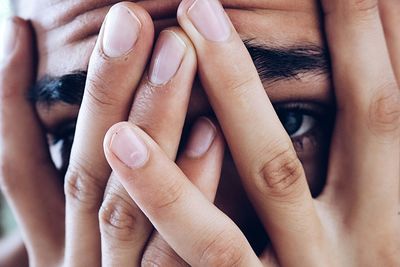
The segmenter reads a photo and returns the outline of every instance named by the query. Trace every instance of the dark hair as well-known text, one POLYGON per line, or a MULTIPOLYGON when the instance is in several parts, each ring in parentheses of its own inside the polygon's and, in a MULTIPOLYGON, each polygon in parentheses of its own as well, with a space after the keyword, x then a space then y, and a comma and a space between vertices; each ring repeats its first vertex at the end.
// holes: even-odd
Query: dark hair
POLYGON ((55 103, 60 101, 71 105, 80 105, 83 97, 84 89, 87 75, 85 71, 78 71, 59 77, 45 76, 34 85, 29 92, 28 98, 32 101, 36 102, 50 106, 55 103))

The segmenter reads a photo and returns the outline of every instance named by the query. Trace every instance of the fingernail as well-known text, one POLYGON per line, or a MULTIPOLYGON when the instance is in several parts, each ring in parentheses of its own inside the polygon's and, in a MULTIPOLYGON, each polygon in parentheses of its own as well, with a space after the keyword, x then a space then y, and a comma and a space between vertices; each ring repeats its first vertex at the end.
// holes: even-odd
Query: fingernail
POLYGON ((17 36, 19 32, 19 27, 17 23, 12 20, 14 19, 8 19, 4 21, 3 22, 1 26, 0 37, 0 62, 4 61, 11 55, 14 50, 16 46, 17 36))
POLYGON ((111 140, 110 149, 126 166, 133 169, 137 169, 144 166, 147 161, 148 157, 148 151, 146 146, 139 136, 130 128, 122 128, 114 134, 111 140))
POLYGON ((205 118, 200 118, 193 128, 191 132, 191 136, 188 143, 186 150, 186 156, 193 158, 198 158, 203 156, 210 148, 215 138, 216 134, 216 129, 214 125, 213 125, 211 121, 205 118))
POLYGON ((124 7, 119 5, 112 8, 106 18, 103 40, 103 50, 105 54, 109 57, 114 58, 120 57, 126 54, 131 50, 132 50, 140 34, 141 24, 139 20, 131 11, 124 7))
POLYGON ((178 70, 184 57, 186 49, 186 45, 180 38, 178 35, 171 31, 165 31, 161 33, 159 38, 154 51, 154 55, 151 63, 149 72, 150 74, 149 78, 150 82, 157 85, 161 85, 166 83, 171 80, 178 70))
POLYGON ((207 40, 217 42, 221 42, 225 41, 230 37, 231 33, 231 28, 226 15, 222 6, 218 0, 195 0, 194 2, 188 10, 188 16, 194 25, 197 29, 207 40))

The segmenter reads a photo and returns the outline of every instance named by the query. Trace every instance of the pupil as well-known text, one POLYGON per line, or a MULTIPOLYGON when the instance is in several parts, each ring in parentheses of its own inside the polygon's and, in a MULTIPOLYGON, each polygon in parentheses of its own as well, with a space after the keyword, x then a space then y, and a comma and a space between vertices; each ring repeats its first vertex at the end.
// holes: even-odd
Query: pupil
POLYGON ((293 135, 294 134, 301 128, 303 121, 303 115, 296 112, 286 112, 280 116, 284 127, 289 135, 293 135))

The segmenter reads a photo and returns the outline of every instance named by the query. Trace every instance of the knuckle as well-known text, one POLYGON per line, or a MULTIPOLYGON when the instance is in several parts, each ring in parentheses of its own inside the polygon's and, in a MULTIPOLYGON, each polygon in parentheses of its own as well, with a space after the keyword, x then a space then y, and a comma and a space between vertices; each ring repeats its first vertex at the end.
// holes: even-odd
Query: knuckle
POLYGON ((256 168, 255 176, 256 186, 262 193, 272 197, 285 198, 292 196, 297 192, 299 192, 299 186, 304 176, 304 172, 301 164, 296 154, 290 145, 278 145, 277 149, 273 150, 272 157, 263 163, 260 164, 258 168, 256 168))
POLYGON ((116 194, 111 195, 107 195, 100 209, 99 214, 99 220, 101 232, 102 236, 116 241, 132 241, 137 236, 138 232, 142 230, 141 225, 142 220, 141 219, 142 215, 140 210, 132 203, 134 202, 129 203, 125 198, 116 194))
POLYGON ((372 11, 374 12, 378 11, 378 0, 347 0, 350 10, 356 12, 366 12, 368 13, 372 11))
POLYGON ((344 13, 353 18, 358 19, 364 17, 368 17, 372 15, 374 16, 379 13, 378 0, 350 0, 336 1, 324 0, 323 3, 325 15, 328 16, 332 14, 340 13, 344 13))
POLYGON ((239 236, 235 233, 224 230, 219 234, 215 235, 207 244, 204 249, 201 249, 200 266, 217 266, 222 267, 227 266, 241 266, 244 261, 244 256, 243 245, 239 236))
POLYGON ((178 181, 173 181, 170 185, 162 186, 160 187, 160 191, 156 193, 155 192, 155 196, 159 195, 153 201, 151 208, 156 213, 162 214, 159 210, 167 210, 169 209, 178 203, 182 197, 184 193, 184 187, 182 182, 178 181))
POLYGON ((96 107, 102 107, 100 108, 108 107, 112 107, 118 104, 118 100, 116 96, 116 91, 112 89, 107 81, 103 78, 101 73, 94 72, 91 76, 90 74, 87 79, 88 79, 86 90, 88 97, 88 102, 96 107))
POLYGON ((392 86, 388 89, 378 90, 379 93, 373 97, 369 108, 368 121, 368 126, 373 133, 378 135, 387 134, 398 136, 398 131, 400 127, 400 94, 397 88, 392 86))
POLYGON ((234 94, 236 96, 241 97, 245 96, 248 92, 254 88, 255 81, 259 80, 259 77, 251 74, 243 76, 248 78, 243 80, 239 80, 234 78, 233 80, 227 81, 226 87, 230 93, 234 94))
POLYGON ((103 187, 95 176, 88 171, 81 167, 76 167, 71 164, 68 169, 65 178, 65 182, 64 189, 67 201, 75 207, 83 210, 90 213, 98 212, 103 195, 103 187))
MULTIPOLYGON (((187 266, 183 260, 164 242, 161 243, 157 242, 153 242, 146 250, 143 255, 141 262, 141 267, 151 267, 172 266, 187 266)), ((158 238, 157 241, 161 241, 158 238)))
POLYGON ((146 267, 159 267, 166 266, 168 265, 163 265, 165 264, 158 259, 160 258, 152 258, 146 253, 145 253, 141 261, 141 265, 139 266, 146 267))

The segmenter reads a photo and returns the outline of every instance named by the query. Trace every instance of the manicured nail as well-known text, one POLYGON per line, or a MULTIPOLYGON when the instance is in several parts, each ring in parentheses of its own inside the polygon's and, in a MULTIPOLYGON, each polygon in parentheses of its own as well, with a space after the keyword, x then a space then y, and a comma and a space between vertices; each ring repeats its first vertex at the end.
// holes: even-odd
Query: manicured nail
POLYGON ((175 75, 179 68, 184 57, 186 49, 186 45, 177 34, 171 31, 163 31, 160 35, 154 51, 154 55, 151 63, 149 73, 150 73, 149 78, 150 82, 157 85, 161 85, 166 83, 172 79, 175 75))
POLYGON ((19 32, 19 27, 17 23, 12 20, 14 19, 8 19, 4 21, 3 21, 1 26, 0 39, 0 62, 4 61, 11 55, 14 50, 16 46, 17 36, 19 32))
POLYGON ((193 128, 191 132, 191 136, 188 143, 186 150, 186 156, 193 158, 198 158, 203 156, 210 148, 215 138, 216 134, 216 129, 214 125, 213 125, 211 121, 205 118, 200 118, 193 128))
POLYGON ((103 40, 103 51, 108 57, 115 58, 123 56, 132 50, 140 34, 141 24, 138 18, 129 10, 123 6, 117 5, 111 9, 109 13, 106 18, 103 40))
POLYGON ((207 40, 215 42, 221 42, 225 41, 230 37, 231 33, 231 28, 226 15, 222 6, 218 0, 195 0, 194 2, 188 10, 188 16, 194 25, 197 29, 207 40))
POLYGON ((126 166, 133 169, 137 169, 144 166, 148 159, 148 151, 146 146, 139 136, 130 128, 122 128, 114 134, 111 140, 110 149, 126 166))

